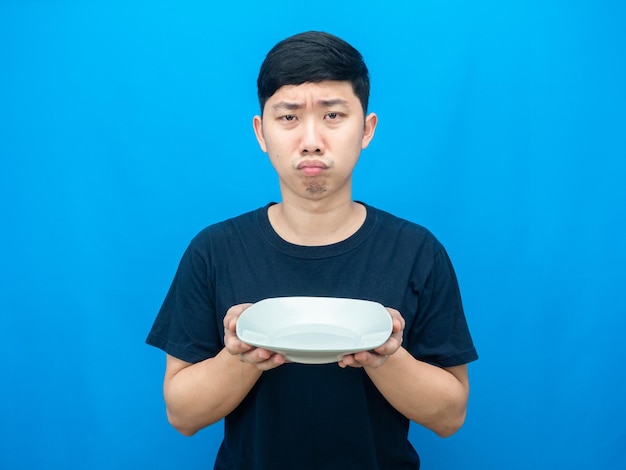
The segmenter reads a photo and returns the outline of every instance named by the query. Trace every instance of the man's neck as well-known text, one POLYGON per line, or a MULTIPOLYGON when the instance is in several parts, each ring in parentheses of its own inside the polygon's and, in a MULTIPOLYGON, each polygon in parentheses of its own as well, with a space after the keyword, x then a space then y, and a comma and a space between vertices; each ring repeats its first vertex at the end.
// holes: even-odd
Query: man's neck
POLYGON ((316 201, 310 201, 302 205, 291 204, 283 202, 269 207, 268 215, 271 225, 281 238, 291 243, 306 246, 321 246, 336 243, 346 239, 355 233, 364 223, 366 216, 366 208, 361 204, 350 200, 344 203, 332 206, 316 201))

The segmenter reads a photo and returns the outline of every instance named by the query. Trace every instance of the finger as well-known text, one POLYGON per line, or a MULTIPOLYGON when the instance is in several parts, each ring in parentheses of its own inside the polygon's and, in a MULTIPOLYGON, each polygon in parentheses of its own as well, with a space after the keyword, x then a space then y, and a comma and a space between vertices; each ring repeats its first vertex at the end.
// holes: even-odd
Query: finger
POLYGON ((263 348, 253 348, 247 352, 243 352, 240 356, 241 360, 248 363, 259 365, 269 361, 272 361, 276 365, 283 365, 286 361, 285 357, 282 355, 268 350, 263 348))
POLYGON ((270 370, 284 364, 287 360, 282 355, 274 353, 268 359, 254 364, 259 370, 264 371, 270 370))
POLYGON ((255 349, 254 346, 248 344, 243 342, 238 339, 234 339, 233 342, 234 347, 240 354, 249 352, 255 349))
POLYGON ((387 307, 387 310, 392 318, 392 331, 395 332, 403 330, 405 326, 405 321, 399 311, 390 307, 387 307))
POLYGON ((367 351, 356 353, 354 357, 358 364, 363 367, 378 367, 383 364, 386 360, 388 356, 381 355, 374 352, 367 351))
POLYGON ((403 317, 401 317, 398 313, 398 316, 393 317, 392 322, 392 330, 394 333, 403 331, 405 325, 405 321, 403 317))
POLYGON ((402 337, 397 334, 392 334, 388 340, 382 345, 374 349, 375 353, 386 356, 395 353, 400 347, 402 343, 402 337))
POLYGON ((404 319, 401 317, 397 317, 392 320, 392 330, 394 333, 403 331, 404 327, 404 319))
POLYGON ((224 328, 230 330, 235 331, 236 325, 237 320, 242 313, 253 304, 249 303, 245 303, 243 304, 238 304, 233 306, 228 309, 226 314, 223 320, 224 328))
POLYGON ((240 355, 241 361, 253 364, 258 364, 267 360, 271 357, 272 353, 266 349, 258 348, 254 348, 247 351, 242 352, 240 355))
POLYGON ((239 355, 247 353, 253 349, 253 346, 247 344, 242 342, 235 337, 230 337, 232 338, 225 341, 225 347, 228 352, 233 355, 239 355))
POLYGON ((355 359, 354 355, 350 354, 342 357, 340 361, 338 361, 338 365, 342 368, 351 367, 362 367, 355 359))
POLYGON ((225 331, 229 331, 234 333, 236 330, 236 324, 239 314, 235 313, 230 313, 225 316, 223 322, 225 331))

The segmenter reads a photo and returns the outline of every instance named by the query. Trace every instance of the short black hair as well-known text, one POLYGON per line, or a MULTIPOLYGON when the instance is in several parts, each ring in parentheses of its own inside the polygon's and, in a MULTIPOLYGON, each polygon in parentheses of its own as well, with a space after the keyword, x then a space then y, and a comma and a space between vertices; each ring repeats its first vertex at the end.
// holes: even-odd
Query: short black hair
POLYGON ((351 83, 354 92, 360 101, 365 115, 367 112, 370 88, 369 72, 361 55, 355 48, 342 39, 328 33, 315 31, 309 31, 289 37, 276 44, 267 55, 261 66, 257 81, 258 96, 262 113, 266 102, 280 87, 287 85, 298 85, 309 82, 316 83, 327 80, 342 81, 347 81, 351 83))

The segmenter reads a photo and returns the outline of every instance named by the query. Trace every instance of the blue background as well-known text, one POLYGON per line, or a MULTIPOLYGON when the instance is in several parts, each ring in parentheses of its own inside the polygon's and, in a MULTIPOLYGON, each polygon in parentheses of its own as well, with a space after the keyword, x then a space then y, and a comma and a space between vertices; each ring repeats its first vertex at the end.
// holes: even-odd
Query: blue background
POLYGON ((626 469, 626 387, 623 379, 626 315, 626 5, 618 0, 437 1, 235 2, 220 5, 197 1, 74 2, 0 0, 0 338, 0 469, 211 468, 222 426, 213 426, 188 439, 177 434, 166 422, 161 393, 164 354, 143 344, 187 242, 202 227, 278 199, 276 177, 252 135, 251 118, 257 111, 255 80, 263 56, 278 40, 302 30, 323 29, 344 37, 364 54, 372 76, 371 110, 380 115, 378 132, 355 172, 355 197, 427 226, 442 240, 453 258, 461 284, 467 315, 481 358, 471 366, 472 394, 466 426, 445 441, 414 425, 410 434, 426 469, 626 469))

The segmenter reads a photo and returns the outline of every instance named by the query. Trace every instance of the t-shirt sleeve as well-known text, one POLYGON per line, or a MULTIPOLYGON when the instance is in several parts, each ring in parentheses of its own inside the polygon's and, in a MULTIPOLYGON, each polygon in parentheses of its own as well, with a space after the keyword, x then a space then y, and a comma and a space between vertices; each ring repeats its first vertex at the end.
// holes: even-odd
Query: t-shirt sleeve
POLYGON ((223 347, 223 328, 221 320, 217 320, 211 275, 210 262, 207 252, 195 238, 183 255, 170 288, 146 340, 148 344, 159 348, 171 355, 187 362, 195 363, 216 355, 223 347))
POLYGON ((443 246, 437 242, 433 248, 431 262, 424 264, 431 267, 425 272, 420 272, 412 287, 418 291, 419 304, 417 314, 409 332, 408 350, 415 357, 426 362, 442 367, 450 367, 467 363, 476 360, 478 356, 471 337, 464 312, 459 288, 456 275, 449 257, 443 246))

